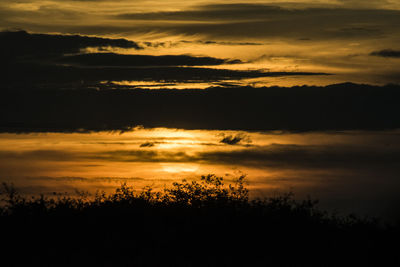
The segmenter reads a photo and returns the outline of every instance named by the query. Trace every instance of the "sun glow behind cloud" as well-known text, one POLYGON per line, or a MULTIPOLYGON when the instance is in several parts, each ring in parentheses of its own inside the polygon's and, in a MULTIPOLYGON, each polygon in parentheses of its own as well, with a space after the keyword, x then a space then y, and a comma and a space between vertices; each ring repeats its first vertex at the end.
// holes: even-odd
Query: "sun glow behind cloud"
POLYGON ((400 158, 397 131, 385 132, 356 132, 306 133, 302 134, 275 132, 214 131, 191 131, 165 128, 147 129, 137 128, 133 131, 122 133, 112 133, 108 132, 63 134, 59 133, 33 134, 0 134, 0 175, 3 181, 11 181, 26 193, 43 192, 85 190, 92 192, 99 189, 109 191, 125 181, 139 189, 148 184, 159 189, 183 178, 190 179, 209 173, 214 173, 225 177, 228 182, 242 173, 247 174, 253 196, 262 195, 273 192, 282 192, 293 190, 300 195, 309 194, 319 198, 326 203, 330 201, 343 201, 343 207, 350 207, 346 199, 352 197, 355 206, 364 201, 376 201, 375 196, 385 187, 385 198, 391 198, 398 187, 398 164, 393 164, 400 158), (385 167, 385 180, 375 180, 376 175, 381 172, 382 163, 385 167), (221 142, 225 137, 237 137, 238 142, 221 142), (363 193, 359 194, 358 189, 363 184, 363 193))

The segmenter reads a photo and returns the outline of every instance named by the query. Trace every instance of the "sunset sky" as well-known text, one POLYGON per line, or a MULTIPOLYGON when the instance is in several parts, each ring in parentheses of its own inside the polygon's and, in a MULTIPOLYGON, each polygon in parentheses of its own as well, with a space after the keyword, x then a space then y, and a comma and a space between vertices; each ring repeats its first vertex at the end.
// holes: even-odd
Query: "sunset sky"
MULTIPOLYGON (((86 1, 72 0, 43 1, 39 0, 23 1, 5 0, 0 3, 0 28, 4 30, 13 30, 20 29, 36 33, 75 34, 126 39, 137 42, 143 48, 138 51, 124 49, 124 53, 155 55, 166 54, 204 56, 237 59, 247 63, 229 67, 243 69, 267 69, 273 71, 308 71, 329 73, 335 76, 306 79, 299 82, 307 84, 328 84, 334 82, 360 82, 383 84, 399 81, 400 4, 397 0, 351 1, 274 1, 133 1, 126 0, 118 1, 96 0, 86 1)), ((293 81, 279 81, 272 81, 273 84, 296 85, 293 81)), ((113 51, 121 52, 119 48, 113 47, 113 51)))
POLYGON ((235 1, 219 0, 166 0, 162 1, 130 0, 1 0, 0 5, 0 57, 4 65, 0 96, 0 181, 14 183, 26 193, 84 190, 111 190, 125 180, 139 187, 149 185, 160 188, 182 178, 193 179, 207 173, 217 173, 230 181, 239 175, 246 173, 253 197, 291 190, 302 196, 310 195, 320 198, 322 204, 333 209, 397 217, 400 165, 400 108, 400 1, 396 0, 235 1))

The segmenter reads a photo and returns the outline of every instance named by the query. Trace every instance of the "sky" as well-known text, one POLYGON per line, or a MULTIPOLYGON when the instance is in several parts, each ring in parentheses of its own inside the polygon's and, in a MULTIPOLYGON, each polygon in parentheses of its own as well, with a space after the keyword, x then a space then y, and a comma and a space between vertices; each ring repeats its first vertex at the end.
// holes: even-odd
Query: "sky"
POLYGON ((1 0, 0 5, 0 57, 3 67, 0 88, 0 182, 14 183, 27 194, 82 190, 111 190, 124 181, 140 186, 149 185, 159 188, 182 178, 195 179, 204 174, 215 173, 230 181, 244 173, 247 177, 253 197, 290 190, 300 196, 315 195, 329 209, 398 218, 399 167, 400 91, 400 5, 399 0, 239 1, 215 0, 174 1, 118 0, 1 0))
MULTIPOLYGON (((267 69, 271 71, 303 71, 328 73, 333 75, 312 80, 306 79, 299 82, 311 85, 325 85, 337 82, 353 82, 378 84, 395 83, 399 82, 399 50, 400 2, 392 0, 354 1, 202 1, 115 1, 99 0, 81 1, 77 0, 39 1, 13 1, 5 0, 0 3, 0 29, 7 30, 20 29, 35 33, 72 34, 116 38, 125 38, 142 44, 143 49, 139 51, 113 49, 114 52, 135 54, 160 55, 170 54, 179 55, 184 54, 241 60, 242 64, 224 67, 239 69, 267 69)), ((259 85, 296 85, 299 81, 264 80, 259 85)))
POLYGON ((252 198, 277 195, 291 191, 300 199, 309 197, 320 200, 321 207, 344 214, 354 212, 397 220, 399 197, 398 193, 399 183, 398 179, 400 154, 399 131, 365 131, 292 133, 207 130, 187 130, 168 128, 138 128, 122 134, 109 132, 85 133, 72 133, 0 134, 0 181, 12 183, 24 193, 34 195, 38 192, 51 195, 52 192, 67 192, 74 195, 76 189, 94 194, 98 190, 109 192, 124 182, 134 186, 137 191, 147 185, 158 191, 170 186, 172 182, 182 179, 195 180, 211 171, 224 179, 226 184, 233 183, 236 178, 244 174, 247 187, 252 198))

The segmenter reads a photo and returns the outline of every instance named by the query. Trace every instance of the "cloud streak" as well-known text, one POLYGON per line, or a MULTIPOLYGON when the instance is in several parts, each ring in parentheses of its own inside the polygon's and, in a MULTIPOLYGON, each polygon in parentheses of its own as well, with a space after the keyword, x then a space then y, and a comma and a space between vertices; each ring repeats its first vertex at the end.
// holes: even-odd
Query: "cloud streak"
POLYGON ((211 65, 234 64, 243 63, 239 60, 220 59, 209 57, 197 57, 186 55, 172 55, 162 56, 140 55, 124 55, 112 53, 92 53, 88 54, 84 54, 72 56, 67 56, 60 59, 59 62, 64 63, 76 63, 81 65, 94 66, 190 66, 211 65))
POLYGON ((236 166, 251 168, 274 168, 282 170, 299 169, 311 170, 312 169, 353 169, 357 170, 358 168, 379 170, 383 165, 392 170, 399 169, 398 163, 400 159, 400 153, 396 146, 392 148, 375 146, 373 147, 353 146, 349 144, 321 145, 272 144, 264 146, 255 146, 232 150, 213 150, 193 153, 187 153, 183 151, 160 151, 156 149, 148 150, 120 150, 88 152, 82 151, 36 150, 19 152, 11 151, 0 151, 0 158, 5 161, 10 160, 59 161, 100 162, 104 161, 111 162, 168 163, 198 163, 215 165, 236 166))
POLYGON ((370 55, 375 56, 387 58, 400 58, 400 50, 387 49, 383 49, 385 50, 375 51, 371 52, 370 55))

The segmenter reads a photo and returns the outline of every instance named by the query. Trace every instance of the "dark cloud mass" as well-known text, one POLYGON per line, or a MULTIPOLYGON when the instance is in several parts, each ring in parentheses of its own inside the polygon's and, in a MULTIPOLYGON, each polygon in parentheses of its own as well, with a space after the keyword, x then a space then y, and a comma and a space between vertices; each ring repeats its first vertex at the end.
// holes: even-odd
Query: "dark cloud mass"
POLYGON ((386 49, 383 50, 370 52, 372 53, 369 55, 375 56, 389 58, 400 58, 400 50, 386 49))
POLYGON ((220 139, 220 143, 221 143, 229 145, 236 145, 241 143, 242 142, 246 143, 250 143, 251 141, 249 137, 243 134, 238 134, 236 135, 229 135, 225 136, 225 134, 221 140, 220 139))
POLYGON ((294 131, 337 130, 350 130, 354 129, 369 130, 396 129, 400 128, 399 106, 400 90, 399 86, 392 85, 383 87, 351 84, 342 84, 323 87, 299 87, 285 88, 281 87, 255 88, 250 87, 212 88, 204 90, 117 90, 91 90, 87 89, 73 90, 41 89, 33 90, 29 88, 4 90, 0 91, 0 132, 36 132, 47 131, 66 132, 88 130, 122 130, 139 125, 147 127, 165 127, 189 129, 281 130, 294 131))
POLYGON ((142 147, 154 147, 155 145, 155 143, 153 142, 147 142, 143 143, 139 146, 142 147))
POLYGON ((143 49, 136 43, 125 39, 115 39, 91 37, 76 35, 61 35, 39 34, 34 34, 23 31, 7 31, 3 32, 0 32, 0 56, 3 60, 30 59, 38 58, 43 60, 43 57, 59 56, 64 54, 73 53, 79 53, 82 49, 90 47, 113 47, 139 49, 143 49))
POLYGON ((356 169, 362 166, 365 168, 378 169, 382 166, 393 167, 399 169, 396 162, 400 159, 400 154, 397 149, 373 148, 375 149, 358 147, 334 145, 319 146, 301 145, 291 145, 273 144, 268 146, 243 149, 244 150, 228 151, 204 152, 198 155, 200 161, 205 161, 216 164, 233 165, 240 165, 246 167, 271 168, 286 169, 320 169, 329 168, 356 169))
POLYGON ((23 63, 25 64, 9 64, 4 72, 3 88, 29 88, 33 89, 48 88, 69 88, 74 89, 92 87, 108 87, 98 83, 102 81, 159 81, 175 83, 176 82, 191 82, 195 81, 200 82, 219 81, 236 79, 267 77, 292 76, 325 75, 324 73, 300 72, 267 72, 254 70, 248 71, 239 71, 223 69, 218 69, 194 67, 184 67, 166 66, 162 67, 144 66, 137 67, 133 66, 124 67, 116 66, 96 66, 90 67, 66 66, 46 64, 23 63), (24 79, 20 79, 21 75, 24 75, 24 79))
POLYGON ((232 136, 230 135, 225 137, 219 142, 230 145, 235 145, 239 143, 242 139, 241 137, 237 136, 232 136))

